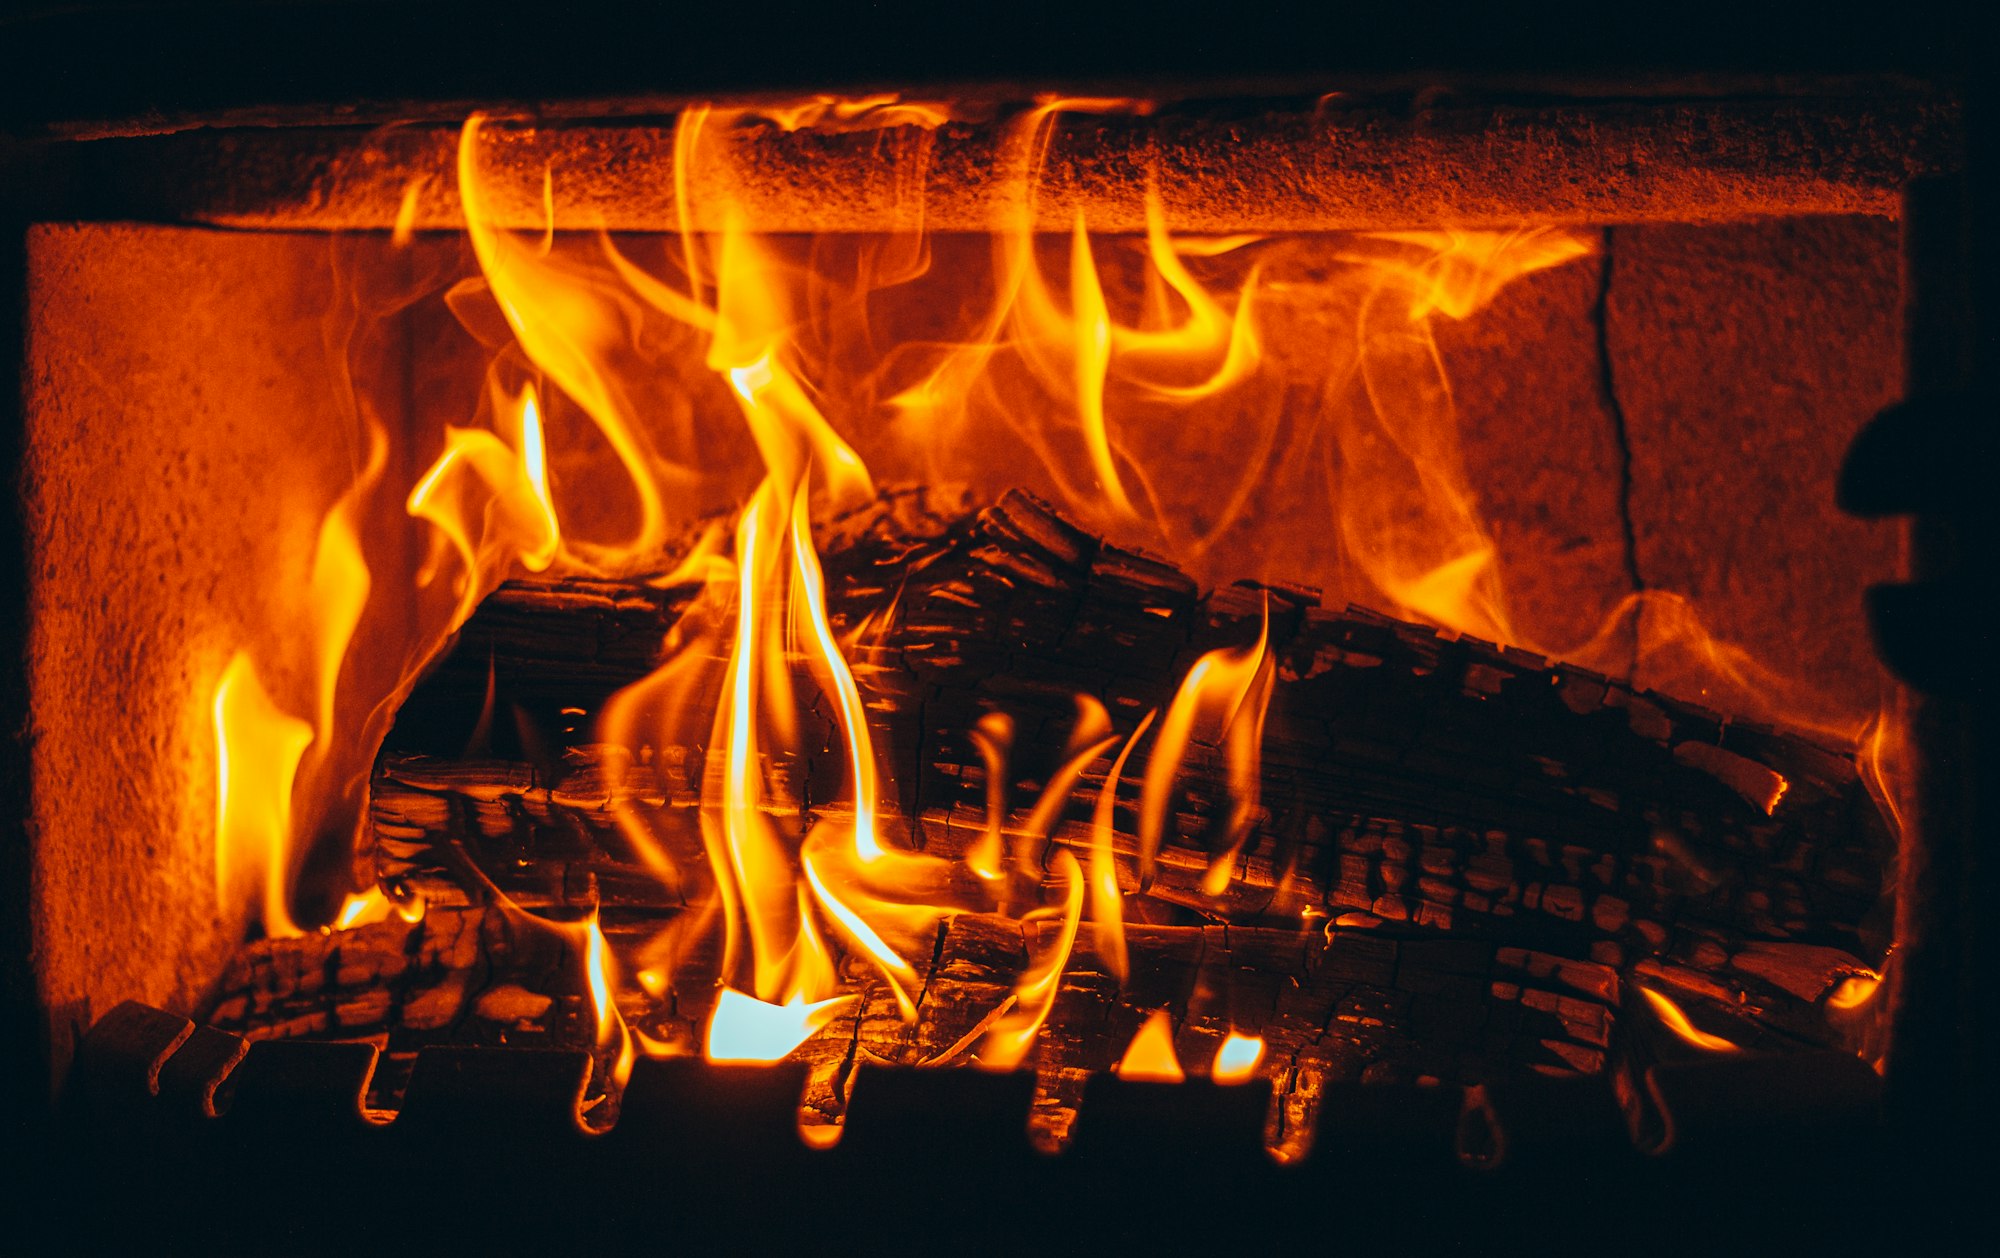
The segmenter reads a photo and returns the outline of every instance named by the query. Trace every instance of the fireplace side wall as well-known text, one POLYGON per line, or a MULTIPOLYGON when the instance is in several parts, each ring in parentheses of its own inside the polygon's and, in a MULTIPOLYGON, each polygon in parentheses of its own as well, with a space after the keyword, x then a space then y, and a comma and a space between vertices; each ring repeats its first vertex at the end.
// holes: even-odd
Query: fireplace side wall
POLYGON ((283 641, 259 640, 255 626, 278 624, 276 594, 307 581, 320 513, 365 457, 325 335, 332 279, 327 239, 308 235, 251 235, 121 224, 33 226, 27 239, 24 512, 29 543, 32 943, 40 999, 57 1073, 75 1034, 124 998, 187 1011, 243 935, 248 904, 218 901, 213 840, 217 753, 207 699, 236 645, 282 665, 299 655, 283 641))

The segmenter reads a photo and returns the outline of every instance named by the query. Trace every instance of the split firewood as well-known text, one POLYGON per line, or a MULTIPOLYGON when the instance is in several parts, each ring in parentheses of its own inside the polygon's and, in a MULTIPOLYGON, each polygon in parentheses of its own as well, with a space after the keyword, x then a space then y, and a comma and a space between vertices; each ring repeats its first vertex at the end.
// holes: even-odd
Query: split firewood
MULTIPOLYGON (((1205 650, 1254 641, 1267 611, 1279 680, 1263 742, 1259 810, 1224 891, 1204 892, 1219 820, 1231 807, 1216 748, 1191 749, 1149 898, 1205 920, 1273 924, 1358 913, 1438 930, 1487 934, 1622 962, 1641 956, 1693 958, 1778 940, 1871 955, 1889 834, 1846 749, 1724 717, 1564 665, 1354 610, 1327 612, 1305 591, 1236 586, 1203 597, 1170 566, 1095 542, 1022 494, 955 522, 887 508, 826 550, 830 607, 845 629, 894 600, 895 616, 853 654, 896 809, 917 848, 957 856, 987 825, 985 765, 969 734, 988 710, 1013 717, 1014 826, 1061 757, 1079 692, 1097 697, 1128 732, 1142 712, 1164 708, 1187 669, 1205 650)), ((526 902, 678 907, 683 891, 644 874, 621 843, 612 813, 632 807, 699 862, 700 744, 615 749, 594 745, 590 719, 606 696, 656 667, 687 592, 598 582, 540 582, 504 586, 466 627, 460 649, 416 695, 376 774, 373 819, 381 873, 451 896, 449 869, 425 855, 453 837, 472 841, 503 886, 526 902), (538 752, 535 761, 466 758, 430 736, 438 712, 479 712, 492 694, 512 709, 538 752)), ((813 750, 768 767, 795 813, 838 807, 844 763, 837 726, 816 710, 798 742, 813 750)), ((1138 799, 1149 748, 1141 743, 1119 785, 1114 815, 1124 886, 1134 891, 1138 799)), ((1051 837, 1081 850, 1111 756, 1086 770, 1051 837)))
MULTIPOLYGON (((1172 1012, 1182 1057, 1199 1069, 1230 1030, 1262 1036, 1280 1093, 1272 1140, 1303 1141, 1322 1085, 1352 1080, 1470 1082, 1507 1069, 1598 1073, 1648 1017, 1635 989, 1649 987, 1740 1042, 1767 1049, 1838 1042, 1818 1008, 1828 992, 1876 959, 1874 915, 1891 839, 1847 749, 1736 721, 1574 668, 1355 610, 1329 611, 1307 590, 1241 585, 1203 594, 1171 566, 1094 540, 1022 494, 975 513, 933 511, 922 493, 892 496, 821 538, 830 612, 865 694, 892 836, 927 853, 961 858, 989 827, 987 763, 970 734, 989 711, 1013 719, 1006 836, 1087 853, 1116 747, 1085 768, 1046 835, 1027 834, 1028 812, 1064 755, 1080 693, 1096 698, 1124 736, 1169 701, 1195 659, 1268 636, 1276 683, 1260 751, 1258 808, 1219 892, 1212 873, 1233 801, 1222 748, 1194 743, 1179 766, 1166 833, 1149 881, 1137 864, 1141 788, 1153 743, 1135 742, 1109 811, 1132 966, 1121 985, 1082 931, 1037 1042, 1038 1127, 1059 1140, 1089 1074, 1108 1068, 1152 1009, 1172 1012)), ((372 780, 371 837, 377 873, 430 905, 426 920, 253 945, 226 979, 212 1018, 245 1034, 375 1037, 397 1062, 429 1042, 599 1044, 574 935, 535 924, 596 912, 617 956, 630 957, 707 892, 700 825, 708 694, 686 740, 633 747, 601 744, 594 724, 607 698, 690 646, 673 638, 695 591, 632 580, 511 582, 486 602, 405 708, 372 780), (641 821, 679 873, 663 878, 626 840, 620 819, 641 821)), ((1053 927, 961 911, 905 951, 924 980, 911 1021, 873 969, 850 956, 842 976, 858 999, 798 1052, 814 1069, 808 1109, 832 1119, 857 1062, 949 1065, 967 1060, 1053 927)), ((713 939, 675 952, 671 972, 619 975, 622 1019, 648 1051, 698 1051, 718 991, 713 939)), ((822 703, 803 714, 795 752, 768 759, 769 806, 802 827, 848 810, 839 726, 822 703)))
MULTIPOLYGON (((1110 1068, 1150 1013, 1166 1008, 1176 1021, 1176 1048, 1192 1073, 1203 1073, 1230 1032, 1260 1036, 1266 1043, 1265 1073, 1280 1083, 1273 1143, 1297 1148, 1311 1132, 1319 1090, 1340 1081, 1463 1083, 1509 1067, 1585 1073, 1603 1070, 1618 1020, 1619 978, 1612 968, 1468 940, 1402 937, 1377 931, 1134 925, 1128 936, 1131 973, 1121 985, 1085 942, 1069 958, 1032 1062, 1038 1075, 1037 1130, 1050 1145, 1060 1143, 1077 1111, 1085 1079, 1110 1068)), ((253 943, 232 965, 206 1020, 248 1038, 368 1039, 384 1051, 369 1103, 394 1109, 416 1051, 440 1043, 604 1048, 590 1008, 583 956, 573 938, 516 910, 432 908, 418 924, 394 919, 356 929, 253 943)), ((888 985, 866 965, 847 967, 856 1001, 795 1054, 814 1069, 806 1113, 820 1121, 838 1121, 855 1064, 968 1065, 983 1031, 1012 1006, 1017 977, 1054 931, 987 913, 946 918, 928 954, 912 957, 923 977, 914 1020, 905 1020, 888 985)), ((682 954, 672 977, 648 985, 625 973, 617 987, 617 1008, 639 1052, 698 1052, 717 994, 712 949, 682 954)), ((641 950, 648 922, 607 920, 604 929, 616 953, 641 950)), ((600 1052, 598 1091, 617 1053, 600 1052)))

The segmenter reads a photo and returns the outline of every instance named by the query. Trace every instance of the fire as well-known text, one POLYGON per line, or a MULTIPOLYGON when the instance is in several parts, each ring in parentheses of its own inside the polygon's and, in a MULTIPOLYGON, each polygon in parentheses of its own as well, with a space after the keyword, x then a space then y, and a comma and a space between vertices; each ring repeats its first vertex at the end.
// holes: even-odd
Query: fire
POLYGON ((280 710, 264 688, 246 654, 234 655, 214 691, 212 713, 217 749, 217 897, 224 902, 240 894, 243 881, 254 880, 261 888, 261 919, 266 935, 278 937, 300 934, 290 912, 288 843, 291 831, 291 792, 299 761, 314 737, 311 725, 280 710))
POLYGON ((781 1004, 768 1003, 726 987, 721 992, 709 1026, 705 1055, 711 1060, 721 1062, 776 1062, 791 1054, 796 1048, 854 1002, 853 996, 839 996, 811 1003, 796 995, 781 1004))
POLYGON ((584 924, 584 967, 596 1028, 596 1040, 598 1049, 612 1052, 612 1062, 606 1084, 607 1091, 621 1091, 629 1078, 636 1056, 634 1041, 614 1000, 614 975, 609 949, 597 915, 594 911, 584 924))
POLYGON ((1265 1051, 1265 1044, 1261 1037, 1247 1035, 1233 1031, 1219 1046, 1210 1072, 1211 1078, 1217 1083, 1239 1083, 1254 1078, 1265 1051))
MULTIPOLYGON (((1641 666, 1692 679, 1690 694, 1757 695, 1731 710, 1791 715, 1811 701, 1706 632, 1691 606, 1657 591, 1628 601, 1592 640, 1563 651, 1521 640, 1500 579, 1499 551, 1465 468, 1436 325, 1473 316, 1511 282, 1589 254, 1589 238, 1567 230, 1391 232, 1351 239, 1332 278, 1286 273, 1282 240, 1175 236, 1155 177, 1145 177, 1143 237, 1094 234, 1087 206, 1046 221, 1039 166, 1068 115, 1146 109, 1130 100, 1043 100, 1009 128, 988 251, 968 312, 925 310, 924 335, 889 341, 898 296, 947 266, 921 231, 870 241, 766 237, 730 199, 729 137, 743 128, 940 127, 949 109, 890 97, 822 97, 754 109, 688 108, 674 136, 679 230, 657 250, 558 233, 556 175, 542 172, 543 231, 505 230, 484 144, 498 123, 474 115, 461 132, 456 177, 478 274, 452 291, 506 330, 473 415, 444 427, 422 475, 381 490, 415 525, 425 555, 405 581, 392 581, 371 495, 391 464, 378 433, 357 481, 321 518, 310 575, 306 663, 234 654, 210 698, 217 749, 217 893, 256 896, 267 934, 293 934, 289 880, 303 842, 337 825, 397 700, 435 650, 500 582, 519 572, 642 578, 690 597, 660 668, 602 706, 596 739, 642 757, 693 752, 699 849, 675 853, 656 813, 613 794, 615 823, 652 874, 691 906, 632 957, 617 958, 598 921, 547 924, 579 947, 599 1051, 619 1087, 636 1051, 670 1051, 627 1030, 615 997, 622 972, 652 1001, 667 1000, 696 938, 721 936, 705 1053, 716 1061, 780 1061, 856 1006, 855 973, 874 971, 907 1021, 918 1021, 937 935, 954 914, 995 913, 1022 929, 1028 963, 977 1039, 981 1066, 1015 1070, 1034 1052, 1087 919, 1096 962, 1122 983, 1131 971, 1120 860, 1133 862, 1140 897, 1153 888, 1180 784, 1218 764, 1228 798, 1207 839, 1204 896, 1226 895, 1260 821, 1265 733, 1280 671, 1268 599, 1255 640, 1199 656, 1163 708, 1082 694, 1064 751, 1020 816, 1014 718, 992 709, 967 734, 985 764, 985 827, 959 861, 934 855, 898 803, 872 729, 864 645, 897 615, 893 591, 861 614, 831 606, 819 548, 827 522, 894 481, 967 479, 999 460, 1125 547, 1150 546, 1192 566, 1256 512, 1272 468, 1310 441, 1342 478, 1319 521, 1340 558, 1389 611, 1618 672, 1641 666), (1260 421, 1256 393, 1285 344, 1273 323, 1288 307, 1321 313, 1349 298, 1353 353, 1329 369, 1320 416, 1281 396, 1260 421), (801 798, 789 768, 838 755, 833 798, 801 798), (1077 787, 1116 751, 1089 810, 1085 861, 1073 855, 1077 787), (390 600, 415 600, 417 627, 390 643, 369 616, 390 600), (1117 850, 1119 788, 1139 774, 1135 850, 1117 850), (726 199, 700 217, 723 230, 694 230, 696 187, 726 199), (1191 457, 1219 470, 1183 487, 1191 457)), ((1169 1016, 1151 1015, 1117 1068, 1128 1079, 1182 1080, 1169 1016)), ((423 904, 371 887, 347 896, 334 928, 423 914, 423 904)), ((1209 1068, 1220 1083, 1254 1078, 1266 1049, 1261 1038, 1232 1031, 1209 1068)), ((1640 989, 1675 1034, 1714 1052, 1737 1046, 1696 1029, 1665 995, 1640 989)), ((1871 775, 1896 751, 1893 728, 1869 732, 1871 775)), ((1837 1010, 1870 998, 1858 975, 1827 997, 1837 1010)), ((421 190, 409 186, 396 240, 410 240, 421 190)))
POLYGON ((986 824, 982 837, 966 857, 967 865, 981 878, 991 882, 1003 878, 1004 832, 1008 811, 1008 758, 1013 736, 1013 722, 1005 713, 991 712, 981 717, 969 736, 981 754, 984 763, 986 783, 986 824))
POLYGON ((1062 849, 1053 858, 1053 869, 1063 886, 1063 900, 1059 909, 1040 909, 1026 915, 1023 926, 1054 916, 1060 923, 1053 946, 1044 948, 1041 960, 1024 972, 1014 990, 1015 1007, 987 1033, 979 1052, 979 1063, 989 1069, 1012 1070, 1025 1058, 1055 1002, 1061 976, 1078 934, 1084 898, 1084 878, 1074 855, 1062 849))
POLYGON ((515 410, 519 437, 512 447, 491 430, 447 427, 445 451, 413 487, 405 501, 408 514, 431 524, 458 559, 456 620, 462 620, 488 591, 481 575, 503 570, 515 560, 530 572, 544 571, 554 562, 561 546, 561 533, 549 487, 540 408, 533 385, 528 385, 513 406, 496 398, 496 407, 515 410))
POLYGON ((1129 975, 1129 959, 1123 923, 1123 903, 1112 846, 1113 823, 1119 783, 1131 752, 1151 726, 1158 712, 1149 710, 1126 741, 1110 769, 1093 808, 1089 867, 1090 907, 1094 944, 1098 958, 1122 984, 1129 975))
POLYGON ((1134 1081, 1178 1083, 1185 1081, 1185 1073, 1180 1064, 1173 1042, 1173 1028, 1171 1019, 1166 1010, 1157 1010, 1152 1013, 1131 1042, 1116 1068, 1116 1072, 1121 1078, 1134 1081))
POLYGON ((1268 601, 1257 641, 1246 649, 1216 649, 1200 657, 1190 668, 1168 710, 1152 752, 1142 788, 1138 862, 1141 888, 1151 886, 1174 783, 1192 741, 1224 746, 1234 807, 1225 828, 1223 850, 1214 857, 1201 885, 1205 895, 1218 896, 1227 888, 1235 858, 1252 827, 1259 797, 1263 729, 1275 676, 1268 652, 1268 601))
POLYGON ((410 925, 423 920, 427 906, 422 897, 413 895, 403 899, 392 898, 378 886, 372 886, 360 893, 351 893, 345 899, 331 926, 332 930, 345 930, 387 920, 392 914, 410 925))
POLYGON ((1899 713, 1886 704, 1875 715, 1864 730, 1861 739, 1860 767, 1871 794, 1886 810, 1896 831, 1900 833, 1904 824, 1905 802, 1901 796, 1901 789, 1909 780, 1907 733, 1899 713))
MULTIPOLYGON (((474 114, 464 127, 458 157, 458 182, 467 232, 486 283, 525 355, 587 415, 610 446, 634 495, 638 517, 633 535, 617 552, 627 554, 656 552, 667 535, 667 514, 644 424, 634 416, 608 356, 626 334, 625 315, 604 288, 570 282, 547 258, 547 251, 490 226, 493 218, 483 199, 485 185, 478 167, 478 137, 485 118, 474 114)), ((582 559, 605 558, 609 553, 595 550, 582 559)))
POLYGON ((1373 282, 1358 314, 1358 362, 1367 404, 1340 411, 1334 434, 1349 474, 1368 486, 1368 492, 1339 494, 1334 511, 1348 552, 1398 612, 1499 642, 1517 642, 1496 567, 1497 547, 1480 516, 1460 451, 1456 411, 1440 364, 1434 330, 1435 315, 1464 320, 1515 278, 1583 256, 1592 248, 1584 238, 1559 229, 1530 229, 1519 232, 1450 231, 1385 233, 1370 238, 1349 256, 1373 282))
POLYGON ((1711 1052, 1738 1052, 1740 1047, 1728 1039, 1705 1032, 1694 1026, 1677 1004, 1664 995, 1648 987, 1638 986, 1639 990, 1663 1025, 1687 1043, 1711 1052))
POLYGON ((310 654, 304 666, 311 683, 310 697, 298 696, 311 719, 300 719, 268 691, 248 652, 237 651, 212 692, 210 708, 217 749, 216 871, 219 899, 236 899, 246 878, 261 883, 259 920, 268 936, 300 934, 290 908, 291 880, 302 834, 329 823, 324 813, 339 807, 354 750, 334 737, 341 722, 339 679, 369 599, 371 578, 360 535, 360 504, 382 474, 388 452, 381 430, 371 427, 367 465, 319 522, 301 610, 310 654))

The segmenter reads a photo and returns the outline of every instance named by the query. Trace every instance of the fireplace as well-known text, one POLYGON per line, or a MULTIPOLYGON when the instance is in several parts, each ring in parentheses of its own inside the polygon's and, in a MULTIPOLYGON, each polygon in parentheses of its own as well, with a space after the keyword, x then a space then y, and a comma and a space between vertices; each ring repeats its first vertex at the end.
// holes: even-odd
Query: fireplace
POLYGON ((1949 1092, 1971 922, 1943 891, 1976 834, 1955 686, 1936 519, 1957 512, 1892 474, 1961 380, 1948 352, 1972 317, 1952 304, 1969 120, 1951 74, 1771 77, 1266 75, 1023 72, 825 92, 813 72, 659 94, 620 75, 545 94, 416 86, 347 114, 266 84, 153 118, 119 97, 64 99, 18 129, 23 576, 13 965, 30 1111, 58 1100, 62 1182, 114 1184, 170 1230, 240 1219, 225 1245, 325 1248, 387 1204, 398 1244, 629 1242, 658 1199, 683 1238, 719 1243, 1028 1244, 1064 1217, 1074 1237, 1317 1237, 1310 1201, 1364 1191, 1381 1209, 1343 1234, 1392 1241, 1601 1229, 1693 1199, 1708 1222, 1827 1239, 1879 1222, 1826 1209, 1827 1183, 1893 1159, 1949 1092), (321 1193, 281 1170, 303 1148, 366 1188, 321 1193))

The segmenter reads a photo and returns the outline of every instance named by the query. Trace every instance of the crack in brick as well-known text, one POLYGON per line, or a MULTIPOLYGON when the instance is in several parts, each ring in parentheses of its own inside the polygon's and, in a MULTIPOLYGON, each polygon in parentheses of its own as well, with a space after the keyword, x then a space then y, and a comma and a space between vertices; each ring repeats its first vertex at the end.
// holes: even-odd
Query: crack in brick
MULTIPOLYGON (((1610 343, 1608 305, 1615 272, 1615 228, 1606 225, 1601 231, 1599 281, 1592 314, 1595 336, 1600 394, 1611 422, 1612 434, 1618 454, 1617 508, 1621 534, 1623 566, 1634 595, 1643 594, 1648 588, 1639 566, 1636 535, 1631 509, 1633 486, 1633 457, 1627 416, 1619 394, 1610 343)), ((1641 615, 1632 616, 1630 648, 1633 672, 1637 669, 1641 615)))

